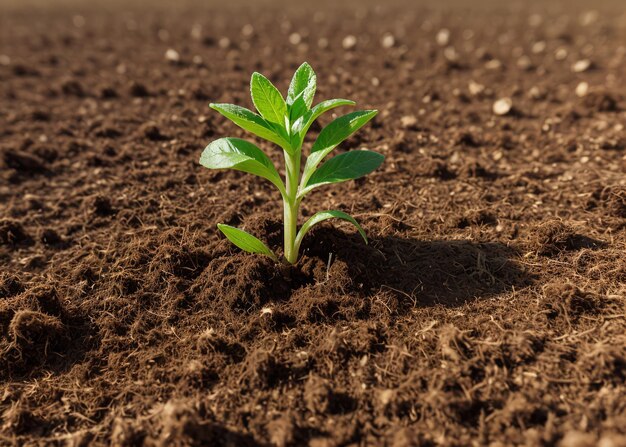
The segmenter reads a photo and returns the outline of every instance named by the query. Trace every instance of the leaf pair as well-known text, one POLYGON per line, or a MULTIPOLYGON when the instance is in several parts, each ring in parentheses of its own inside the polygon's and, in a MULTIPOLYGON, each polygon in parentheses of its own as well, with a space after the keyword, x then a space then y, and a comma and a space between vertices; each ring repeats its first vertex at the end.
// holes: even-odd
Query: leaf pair
POLYGON ((312 148, 306 163, 300 187, 300 197, 305 195, 314 188, 321 185, 355 179, 370 173, 378 167, 384 159, 382 155, 369 151, 353 151, 342 154, 327 161, 321 168, 317 169, 320 162, 341 143, 372 119, 378 113, 374 109, 349 113, 334 120, 321 131, 312 148))
MULTIPOLYGON (((244 231, 228 225, 222 224, 217 224, 220 231, 236 246, 245 251, 252 253, 265 255, 278 262, 276 255, 259 239, 244 231)), ((304 237, 309 232, 312 227, 321 222, 329 219, 336 218, 345 220, 351 223, 356 227, 366 244, 369 242, 363 229, 354 218, 344 212, 337 210, 328 210, 317 213, 306 221, 299 231, 295 240, 295 245, 298 250, 304 237)))

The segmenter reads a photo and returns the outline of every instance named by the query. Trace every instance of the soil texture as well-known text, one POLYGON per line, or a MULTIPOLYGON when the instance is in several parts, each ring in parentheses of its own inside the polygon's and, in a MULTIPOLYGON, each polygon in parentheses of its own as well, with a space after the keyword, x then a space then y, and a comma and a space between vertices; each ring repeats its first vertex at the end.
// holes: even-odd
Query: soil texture
MULTIPOLYGON (((0 445, 143 446, 200 445, 229 446, 568 446, 626 446, 626 13, 623 2, 455 2, 318 2, 308 5, 284 2, 72 2, 3 2, 0 54, 0 445), (253 139, 279 164, 280 151, 251 137, 208 108, 208 102, 230 102, 252 108, 248 89, 251 72, 260 70, 285 92, 293 71, 306 59, 318 73, 318 99, 353 98, 360 108, 377 108, 380 115, 336 151, 368 148, 387 156, 382 168, 362 179, 319 189, 305 199, 302 218, 322 209, 342 209, 359 219, 371 241, 366 246, 351 226, 338 222, 323 223, 304 239, 301 261, 293 268, 278 267, 269 259, 240 252, 217 232, 217 222, 242 227, 280 251, 282 202, 270 183, 243 173, 208 171, 197 163, 203 147, 216 137, 235 136, 253 139)), ((332 115, 314 126, 306 148, 332 115)))

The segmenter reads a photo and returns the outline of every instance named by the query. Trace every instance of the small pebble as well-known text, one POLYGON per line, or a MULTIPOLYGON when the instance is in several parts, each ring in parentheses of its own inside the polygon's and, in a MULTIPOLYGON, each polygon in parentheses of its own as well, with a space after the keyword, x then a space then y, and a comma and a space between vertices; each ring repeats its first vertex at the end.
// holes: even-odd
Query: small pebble
POLYGON ((521 69, 526 71, 531 69, 533 65, 531 60, 528 56, 524 55, 522 55, 517 61, 517 66, 521 69))
POLYGON ((492 59, 485 63, 485 68, 489 70, 497 70, 501 68, 502 68, 502 64, 500 60, 496 59, 492 59))
MULTIPOLYGON (((607 130, 609 126, 609 124, 607 121, 601 120, 595 123, 595 129, 602 132, 607 130)), ((602 137, 598 139, 603 141, 606 141, 602 137)))
POLYGON ((535 86, 534 86, 529 90, 528 95, 531 99, 538 100, 545 99, 545 94, 539 87, 535 86))
POLYGON ((218 46, 223 49, 230 47, 231 42, 229 38, 225 37, 221 37, 218 42, 218 46))
POLYGON ((11 58, 7 55, 2 54, 1 56, 0 54, 0 65, 5 66, 6 66, 10 65, 11 61, 11 58))
POLYGON ((443 46, 447 46, 450 40, 450 32, 449 30, 444 28, 439 31, 436 36, 436 41, 438 45, 443 46))
POLYGON ((379 391, 378 396, 380 403, 381 407, 386 407, 393 400, 395 395, 394 390, 388 389, 383 390, 379 391))
POLYGON ((317 44, 319 48, 323 49, 328 48, 329 44, 329 42, 327 38, 322 37, 322 38, 319 39, 317 44))
POLYGON ((468 87, 470 94, 474 96, 479 95, 483 93, 485 89, 485 86, 472 80, 471 82, 470 80, 468 87))
POLYGON ((559 60, 564 60, 567 58, 568 54, 568 53, 567 49, 563 48, 560 48, 555 51, 555 59, 561 61, 559 60))
POLYGON ((301 43, 302 39, 301 35, 299 33, 295 32, 289 35, 289 42, 293 45, 297 45, 301 43))
POLYGON ((581 59, 583 60, 579 60, 572 65, 572 71, 576 73, 579 73, 587 71, 591 66, 592 64, 590 60, 588 59, 581 59))
POLYGON ((351 50, 352 49, 356 46, 357 42, 357 38, 353 35, 348 35, 343 39, 342 44, 343 48, 347 50, 351 50))
POLYGON ((443 52, 444 58, 450 62, 457 62, 459 59, 459 55, 455 48, 450 46, 451 47, 446 47, 443 52))
POLYGON ((193 40, 201 40, 202 38, 202 25, 197 23, 192 26, 190 34, 193 40))
POLYGON ((532 47, 532 52, 535 54, 539 54, 544 52, 546 48, 546 42, 544 41, 537 41, 539 42, 535 42, 532 47))
POLYGON ((389 33, 387 33, 382 37, 381 42, 381 44, 383 48, 387 49, 392 48, 395 44, 395 39, 393 35, 389 33))
POLYGON ((508 115, 512 109, 513 104, 511 98, 501 98, 494 102, 493 107, 493 113, 499 116, 508 115))
POLYGON ((541 128, 542 132, 546 133, 551 131, 552 127, 552 120, 548 119, 543 124, 541 128))
POLYGON ((583 81, 578 84, 575 90, 576 95, 579 97, 583 97, 587 94, 589 89, 589 85, 588 83, 583 81))
POLYGON ((416 128, 415 127, 417 123, 417 118, 413 115, 406 115, 401 118, 401 127, 402 127, 406 129, 412 128, 416 128))
POLYGON ((176 63, 180 62, 180 57, 179 53, 175 50, 170 48, 166 51, 165 56, 166 60, 172 63, 176 63))
POLYGON ((584 12, 580 16, 580 24, 583 26, 588 26, 594 23, 598 20, 599 16, 599 15, 598 11, 592 10, 584 12))
POLYGON ((250 37, 253 35, 254 31, 254 27, 250 24, 247 24, 243 26, 241 32, 244 37, 250 37))

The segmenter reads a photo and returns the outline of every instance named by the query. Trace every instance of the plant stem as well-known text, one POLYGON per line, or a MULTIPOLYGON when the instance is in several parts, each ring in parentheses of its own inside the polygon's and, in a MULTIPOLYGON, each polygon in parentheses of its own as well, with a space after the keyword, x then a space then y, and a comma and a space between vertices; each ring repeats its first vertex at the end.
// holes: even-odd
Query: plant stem
POLYGON ((300 173, 300 167, 301 157, 300 150, 296 150, 293 154, 285 151, 286 173, 286 188, 287 196, 284 200, 284 255, 287 262, 291 264, 295 264, 297 260, 299 251, 295 245, 295 241, 297 233, 297 225, 299 210, 299 202, 297 198, 300 173))

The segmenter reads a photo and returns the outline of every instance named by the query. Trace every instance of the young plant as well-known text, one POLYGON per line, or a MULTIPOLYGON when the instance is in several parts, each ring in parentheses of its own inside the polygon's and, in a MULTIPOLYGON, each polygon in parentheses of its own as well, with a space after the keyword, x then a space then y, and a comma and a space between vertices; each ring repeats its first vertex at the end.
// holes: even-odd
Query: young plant
MULTIPOLYGON (((250 86, 252 100, 259 114, 242 107, 230 104, 209 104, 212 108, 242 128, 281 147, 284 153, 285 169, 285 178, 284 182, 269 157, 253 143, 237 138, 221 138, 210 143, 204 150, 200 158, 200 164, 210 169, 233 169, 257 175, 270 181, 281 192, 284 208, 284 259, 291 264, 296 263, 303 238, 314 225, 331 218, 343 219, 353 224, 367 243, 367 238, 364 231, 354 218, 341 211, 329 210, 318 212, 306 221, 298 231, 297 223, 301 201, 308 193, 320 186, 359 178, 373 171, 380 166, 384 159, 380 153, 364 150, 355 150, 346 152, 331 158, 320 165, 324 158, 340 144, 369 121, 377 114, 376 110, 357 111, 339 117, 322 129, 312 147, 303 168, 301 168, 303 140, 312 123, 323 113, 340 106, 356 105, 353 101, 342 99, 326 100, 312 107, 313 99, 316 89, 316 75, 310 65, 305 62, 296 71, 291 81, 286 99, 268 79, 259 73, 253 73, 250 86)), ((278 262, 278 256, 259 239, 242 230, 223 224, 217 226, 231 242, 245 251, 266 255, 278 262)))

